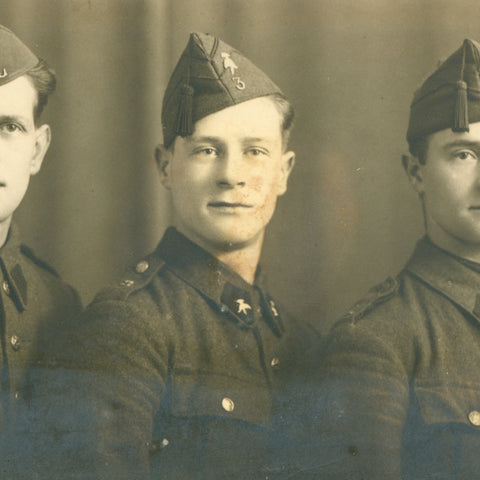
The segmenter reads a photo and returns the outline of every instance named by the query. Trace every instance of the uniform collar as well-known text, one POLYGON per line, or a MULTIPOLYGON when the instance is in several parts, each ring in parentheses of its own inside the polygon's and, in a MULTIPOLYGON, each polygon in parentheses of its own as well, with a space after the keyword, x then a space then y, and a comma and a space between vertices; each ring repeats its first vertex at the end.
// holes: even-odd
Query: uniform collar
POLYGON ((423 237, 418 243, 412 257, 408 263, 406 269, 457 304, 461 306, 480 320, 480 273, 473 270, 461 262, 462 261, 451 254, 436 246, 427 238, 427 237, 423 237))
POLYGON ((0 249, 0 264, 4 279, 3 289, 13 300, 18 310, 22 311, 26 309, 28 297, 27 292, 27 283, 21 265, 22 255, 21 251, 20 234, 19 229, 13 222, 10 227, 6 242, 0 249))
POLYGON ((179 232, 171 226, 166 232, 157 250, 159 254, 173 273, 214 302, 222 313, 230 312, 241 325, 248 326, 254 322, 253 302, 254 298, 259 296, 267 322, 276 333, 280 335, 283 330, 279 313, 276 305, 273 300, 265 291, 265 280, 258 267, 255 279, 255 285, 249 284, 222 262, 179 232))

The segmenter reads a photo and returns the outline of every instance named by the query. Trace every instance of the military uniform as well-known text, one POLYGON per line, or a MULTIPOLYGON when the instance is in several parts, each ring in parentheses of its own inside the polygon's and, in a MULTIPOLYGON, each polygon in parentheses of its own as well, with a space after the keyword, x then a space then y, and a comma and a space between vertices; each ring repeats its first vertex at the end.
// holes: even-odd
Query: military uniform
POLYGON ((17 228, 12 224, 6 244, 0 250, 1 285, 0 300, 1 381, 0 388, 0 429, 1 443, 0 478, 5 479, 32 478, 32 471, 24 470, 34 454, 33 445, 34 436, 41 418, 37 418, 38 399, 36 392, 38 377, 43 364, 44 356, 50 346, 52 339, 66 326, 68 321, 80 307, 80 301, 75 291, 61 280, 53 269, 36 257, 29 248, 21 244, 17 228))
POLYGON ((313 440, 305 443, 309 449, 308 466, 311 476, 304 469, 300 478, 345 479, 469 479, 478 477, 480 470, 480 383, 477 378, 480 362, 480 265, 453 254, 478 257, 480 237, 476 209, 478 194, 478 137, 475 133, 480 117, 480 44, 467 38, 460 48, 447 58, 425 81, 415 94, 412 103, 407 139, 412 157, 404 156, 403 163, 408 175, 423 204, 427 236, 419 242, 413 256, 399 275, 374 288, 365 299, 356 304, 334 327, 325 341, 325 347, 317 359, 316 387, 310 398, 315 418, 313 440), (471 123, 477 123, 470 133, 471 123))
POLYGON ((315 396, 317 439, 312 471, 313 478, 358 479, 416 479, 439 478, 471 479, 477 477, 480 470, 480 382, 477 377, 480 358, 480 264, 472 265, 438 248, 426 238, 420 241, 410 261, 397 278, 388 280, 374 289, 335 326, 326 341, 326 348, 321 358, 321 378, 320 389, 315 396))
POLYGON ((215 258, 174 229, 169 228, 156 251, 136 264, 119 285, 100 292, 84 314, 76 331, 71 333, 67 350, 71 368, 77 373, 75 403, 91 406, 85 413, 92 428, 82 443, 87 450, 80 478, 225 479, 265 479, 273 469, 268 445, 274 430, 278 433, 283 419, 273 417, 279 403, 286 399, 275 394, 285 382, 284 373, 297 363, 315 335, 283 317, 278 305, 267 292, 260 275, 253 287, 215 258))

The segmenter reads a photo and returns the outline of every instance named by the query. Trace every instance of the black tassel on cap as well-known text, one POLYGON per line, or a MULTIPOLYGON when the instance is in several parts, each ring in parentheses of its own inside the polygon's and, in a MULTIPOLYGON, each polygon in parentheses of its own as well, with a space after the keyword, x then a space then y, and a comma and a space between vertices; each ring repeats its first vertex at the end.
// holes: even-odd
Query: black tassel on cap
POLYGON ((463 80, 464 74, 466 47, 466 40, 463 45, 463 50, 462 63, 460 75, 460 79, 456 83, 456 97, 454 115, 454 123, 451 131, 460 132, 469 132, 468 100, 467 93, 467 83, 463 80))
POLYGON ((467 85, 465 81, 459 80, 456 85, 456 97, 454 119, 454 125, 452 130, 458 132, 462 132, 469 131, 468 107, 467 90, 467 85))
POLYGON ((194 89, 189 85, 183 85, 181 88, 181 95, 178 110, 175 126, 175 133, 180 136, 185 137, 193 133, 192 115, 193 97, 194 89))

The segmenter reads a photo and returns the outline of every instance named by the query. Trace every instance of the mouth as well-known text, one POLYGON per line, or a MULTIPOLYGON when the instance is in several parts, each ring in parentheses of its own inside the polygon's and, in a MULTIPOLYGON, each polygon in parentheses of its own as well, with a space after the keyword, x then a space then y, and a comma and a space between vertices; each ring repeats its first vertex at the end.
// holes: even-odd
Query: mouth
POLYGON ((480 205, 476 206, 473 206, 469 207, 469 210, 480 210, 480 205))
POLYGON ((253 208, 253 205, 241 203, 239 202, 229 202, 219 201, 217 202, 209 202, 207 206, 212 208, 219 209, 229 210, 240 209, 248 209, 253 208))

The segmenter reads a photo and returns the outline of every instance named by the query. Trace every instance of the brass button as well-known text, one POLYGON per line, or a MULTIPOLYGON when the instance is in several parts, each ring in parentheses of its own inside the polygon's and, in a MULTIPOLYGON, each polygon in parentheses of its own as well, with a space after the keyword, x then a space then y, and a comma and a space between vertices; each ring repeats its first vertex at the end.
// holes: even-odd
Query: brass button
POLYGON ((168 446, 170 442, 169 441, 167 438, 163 438, 160 444, 161 448, 164 448, 168 446))
POLYGON ((145 260, 142 260, 137 264, 135 269, 137 273, 142 274, 140 273, 144 273, 149 267, 149 263, 145 260))
POLYGON ((14 398, 17 400, 19 397, 19 393, 17 390, 14 394, 14 398))
POLYGON ((224 410, 228 412, 232 412, 234 410, 235 406, 233 400, 227 397, 224 397, 222 400, 222 406, 224 410))
POLYGON ((16 351, 18 351, 20 348, 20 340, 18 336, 16 335, 12 335, 10 339, 10 344, 11 342, 12 348, 16 351))
POLYGON ((5 280, 4 279, 2 286, 2 287, 4 291, 7 295, 10 295, 10 287, 7 281, 5 280))
POLYGON ((480 426, 480 412, 473 410, 475 411, 471 411, 468 415, 468 418, 472 425, 476 426, 480 426))
POLYGON ((270 363, 271 367, 275 369, 279 367, 280 361, 278 357, 273 357, 270 363))
POLYGON ((129 279, 126 279, 120 282, 120 286, 125 287, 129 287, 133 285, 134 283, 134 281, 129 279))
POLYGON ((149 453, 152 454, 156 453, 160 451, 168 446, 170 442, 167 438, 163 438, 160 442, 158 441, 153 441, 153 442, 149 444, 147 442, 147 444, 149 448, 149 453))

